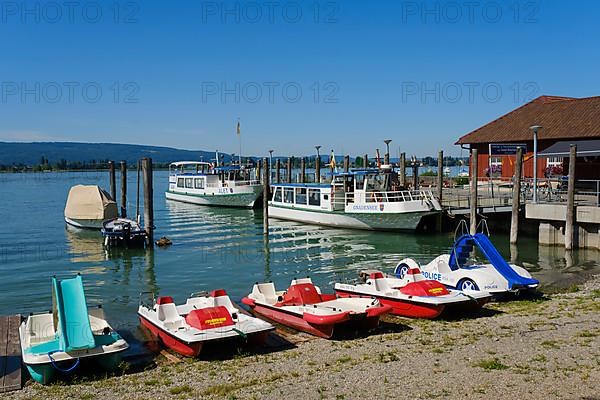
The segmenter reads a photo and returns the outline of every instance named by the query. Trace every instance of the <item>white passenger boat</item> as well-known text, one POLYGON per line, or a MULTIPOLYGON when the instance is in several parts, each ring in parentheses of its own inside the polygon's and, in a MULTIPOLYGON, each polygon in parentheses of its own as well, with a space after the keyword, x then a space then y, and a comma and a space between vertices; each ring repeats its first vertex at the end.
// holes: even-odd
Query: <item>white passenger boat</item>
POLYGON ((355 229, 395 231, 414 231, 424 216, 435 214, 441 211, 440 204, 430 191, 414 191, 402 190, 399 184, 397 174, 390 169, 354 169, 347 173, 335 174, 330 184, 274 184, 272 198, 269 204, 269 217, 318 225, 355 229))
POLYGON ((170 168, 169 187, 165 194, 167 199, 201 205, 212 206, 235 207, 252 208, 262 192, 262 186, 259 180, 253 180, 254 171, 240 166, 225 166, 215 167, 212 163, 189 161, 171 163, 170 168))

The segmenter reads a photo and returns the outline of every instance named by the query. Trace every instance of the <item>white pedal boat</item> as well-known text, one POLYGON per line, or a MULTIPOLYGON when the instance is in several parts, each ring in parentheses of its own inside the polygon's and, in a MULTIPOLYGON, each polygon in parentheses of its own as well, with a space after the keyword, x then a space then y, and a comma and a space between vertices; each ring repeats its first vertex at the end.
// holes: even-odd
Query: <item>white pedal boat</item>
POLYGON ((176 306, 170 296, 158 297, 152 306, 140 304, 138 314, 141 324, 148 329, 169 348, 182 355, 190 357, 197 357, 205 344, 228 340, 246 339, 258 342, 265 340, 269 332, 275 329, 273 325, 259 319, 240 313, 224 290, 215 290, 208 294, 194 295, 187 299, 185 304, 176 306))
POLYGON ((336 295, 344 297, 358 297, 377 298, 381 303, 392 307, 391 314, 414 318, 436 318, 449 306, 458 306, 468 308, 478 308, 490 300, 491 294, 484 292, 473 292, 450 290, 437 281, 425 279, 416 265, 405 274, 403 279, 386 276, 380 271, 374 270, 365 270, 360 273, 365 282, 358 284, 335 283, 336 295))
POLYGON ((377 326, 380 318, 383 314, 390 312, 391 307, 382 305, 377 299, 338 298, 333 294, 322 294, 320 289, 312 283, 311 278, 293 279, 287 291, 276 291, 273 283, 255 283, 252 292, 241 301, 250 307, 254 312, 279 323, 324 338, 331 338, 338 329, 362 328, 369 329, 377 326))

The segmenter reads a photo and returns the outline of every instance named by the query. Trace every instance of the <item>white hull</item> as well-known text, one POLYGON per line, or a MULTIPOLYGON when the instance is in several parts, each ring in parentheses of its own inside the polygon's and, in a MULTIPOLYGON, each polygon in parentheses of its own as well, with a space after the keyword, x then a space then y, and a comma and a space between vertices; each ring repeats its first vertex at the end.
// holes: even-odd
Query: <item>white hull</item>
POLYGON ((269 216, 277 219, 288 220, 316 225, 328 226, 332 227, 367 230, 400 231, 414 231, 423 217, 427 215, 435 214, 437 211, 410 212, 400 213, 346 213, 341 211, 331 212, 324 212, 269 205, 269 216))
POLYGON ((65 222, 70 225, 77 228, 82 229, 86 229, 101 230, 103 225, 103 220, 78 219, 72 219, 65 216, 65 222))
POLYGON ((165 195, 168 200, 171 200, 200 205, 209 206, 235 207, 248 208, 253 208, 255 203, 261 192, 260 190, 254 190, 246 193, 224 194, 201 195, 186 193, 177 193, 170 191, 165 192, 165 195))

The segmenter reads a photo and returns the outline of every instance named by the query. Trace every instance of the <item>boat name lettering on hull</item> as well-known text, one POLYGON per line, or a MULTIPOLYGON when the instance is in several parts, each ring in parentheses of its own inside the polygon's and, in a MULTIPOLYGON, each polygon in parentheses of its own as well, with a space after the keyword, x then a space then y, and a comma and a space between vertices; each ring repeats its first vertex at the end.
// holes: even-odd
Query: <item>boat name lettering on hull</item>
POLYGON ((361 211, 379 211, 379 209, 377 205, 353 205, 352 209, 354 210, 361 211))

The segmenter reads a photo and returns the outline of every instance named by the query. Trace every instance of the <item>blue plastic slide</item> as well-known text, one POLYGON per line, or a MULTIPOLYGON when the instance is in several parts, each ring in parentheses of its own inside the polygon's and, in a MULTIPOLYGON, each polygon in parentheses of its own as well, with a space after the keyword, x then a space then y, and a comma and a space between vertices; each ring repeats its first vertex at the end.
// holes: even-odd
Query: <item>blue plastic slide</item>
POLYGON ((60 331, 59 336, 60 348, 67 352, 75 350, 90 349, 96 346, 90 323, 83 286, 82 278, 79 274, 77 277, 60 281, 53 277, 53 287, 55 295, 60 331))
POLYGON ((467 234, 460 237, 456 242, 450 258, 450 268, 453 270, 460 267, 468 258, 468 254, 472 249, 473 245, 476 245, 495 268, 508 282, 510 288, 512 288, 539 284, 539 281, 519 275, 506 261, 491 242, 487 236, 482 233, 478 233, 474 235, 467 234))

